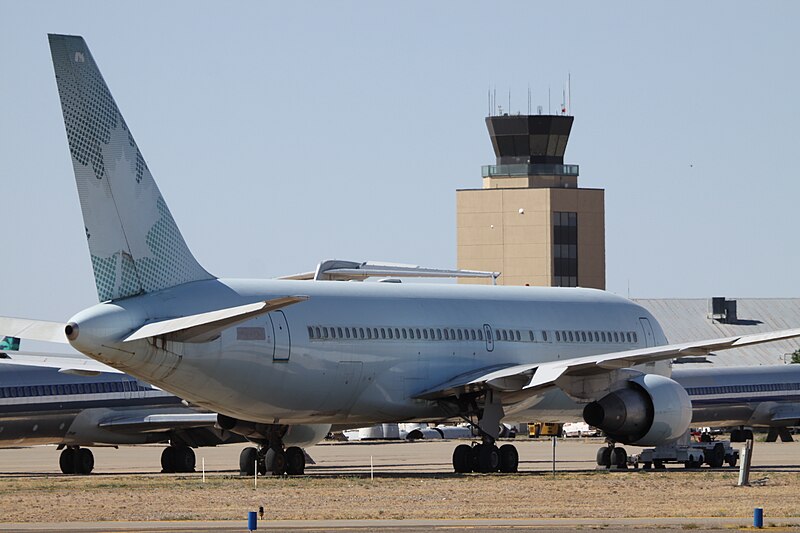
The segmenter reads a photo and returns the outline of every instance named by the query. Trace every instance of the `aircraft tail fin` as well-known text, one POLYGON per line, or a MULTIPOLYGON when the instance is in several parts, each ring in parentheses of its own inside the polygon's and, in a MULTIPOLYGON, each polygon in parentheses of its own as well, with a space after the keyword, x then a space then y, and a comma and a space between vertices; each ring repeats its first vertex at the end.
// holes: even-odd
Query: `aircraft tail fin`
POLYGON ((99 301, 118 299, 163 289, 193 281, 213 278, 195 259, 186 244, 82 36, 51 35, 49 41, 73 166, 98 293, 99 301))

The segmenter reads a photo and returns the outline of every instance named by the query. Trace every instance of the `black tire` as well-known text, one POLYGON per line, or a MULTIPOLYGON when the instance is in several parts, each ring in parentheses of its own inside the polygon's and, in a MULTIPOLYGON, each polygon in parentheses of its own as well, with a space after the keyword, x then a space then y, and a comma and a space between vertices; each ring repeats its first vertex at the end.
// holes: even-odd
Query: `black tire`
POLYGON ((611 452, 612 448, 606 446, 598 449, 596 457, 596 462, 598 466, 602 466, 608 468, 611 464, 611 452))
POLYGON ((744 435, 744 441, 749 440, 753 440, 754 442, 754 435, 752 430, 745 430, 743 431, 744 435))
POLYGON ((173 473, 176 471, 175 462, 175 447, 169 446, 162 451, 161 458, 162 473, 173 473))
POLYGON ((648 470, 652 469, 652 465, 653 466, 651 462, 644 462, 642 467, 644 470, 648 470))
POLYGON ((80 448, 75 451, 75 474, 86 475, 90 474, 94 466, 94 460, 92 452, 88 449, 84 448, 80 448))
POLYGON ((195 471, 196 461, 196 457, 194 452, 189 446, 182 446, 180 447, 175 447, 174 456, 174 464, 176 472, 187 473, 195 471))
POLYGON ((499 471, 505 473, 515 473, 518 471, 519 457, 518 452, 515 446, 510 444, 505 444, 499 448, 499 471))
POLYGON ((706 461, 710 468, 721 468, 725 460, 725 451, 723 443, 716 443, 714 447, 706 457, 706 461))
POLYGON ((498 449, 496 446, 488 444, 482 444, 478 451, 478 472, 485 473, 490 473, 498 471, 500 462, 498 449))
POLYGON ((240 475, 245 476, 254 476, 256 471, 256 463, 258 460, 258 450, 254 447, 246 447, 241 452, 239 462, 240 475))
POLYGON ((281 476, 287 472, 287 456, 285 451, 281 450, 275 450, 274 456, 273 456, 271 464, 271 469, 272 475, 277 476, 281 476))
POLYGON ((736 455, 732 453, 727 459, 727 464, 731 467, 735 467, 737 463, 737 457, 736 455))
POLYGON ((75 450, 72 448, 65 448, 61 453, 59 459, 59 465, 62 473, 67 474, 75 474, 75 450))
POLYGON ((690 456, 690 457, 684 464, 685 468, 688 469, 696 469, 700 468, 702 464, 702 460, 699 458, 695 459, 694 456, 690 456))
POLYGON ((305 466, 305 454, 301 448, 295 446, 287 448, 286 452, 286 463, 287 461, 286 472, 289 475, 303 475, 305 466))
POLYGON ((707 433, 703 433, 700 435, 699 442, 705 443, 707 443, 711 442, 711 435, 707 433))
POLYGON ((472 465, 472 449, 469 445, 461 444, 454 449, 452 459, 454 471, 457 473, 470 473, 472 470, 471 463, 472 465))
POLYGON ((744 442, 743 430, 735 429, 731 431, 730 437, 730 441, 733 442, 739 443, 740 442, 744 442))
POLYGON ((627 469, 627 453, 625 449, 621 447, 616 447, 611 451, 610 458, 610 465, 619 469, 627 469))

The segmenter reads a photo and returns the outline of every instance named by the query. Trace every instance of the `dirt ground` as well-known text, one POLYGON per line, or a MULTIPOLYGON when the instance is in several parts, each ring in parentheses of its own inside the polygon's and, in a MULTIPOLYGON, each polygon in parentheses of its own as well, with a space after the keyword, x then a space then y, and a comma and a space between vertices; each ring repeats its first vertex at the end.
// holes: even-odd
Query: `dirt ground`
POLYGON ((259 478, 257 489, 252 479, 226 474, 209 475, 203 484, 201 475, 135 475, 6 477, 0 480, 0 514, 3 522, 98 521, 107 520, 210 520, 238 519, 263 505, 268 519, 348 519, 527 518, 734 517, 750 516, 754 507, 764 507, 769 517, 799 516, 800 472, 773 472, 753 477, 759 483, 748 487, 736 487, 737 472, 590 472, 549 474, 541 472, 513 475, 398 474, 377 476, 372 481, 368 475, 320 475, 297 478, 259 478))

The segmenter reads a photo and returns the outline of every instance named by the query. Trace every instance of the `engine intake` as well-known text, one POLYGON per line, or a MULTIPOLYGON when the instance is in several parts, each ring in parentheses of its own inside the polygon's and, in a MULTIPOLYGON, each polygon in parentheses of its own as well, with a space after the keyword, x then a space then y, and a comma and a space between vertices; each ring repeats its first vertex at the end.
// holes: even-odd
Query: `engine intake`
POLYGON ((692 413, 691 402, 687 393, 678 383, 666 377, 654 374, 643 374, 625 382, 623 387, 586 406, 583 412, 585 422, 604 431, 608 437, 617 442, 646 446, 657 445, 679 438, 689 427, 692 413))

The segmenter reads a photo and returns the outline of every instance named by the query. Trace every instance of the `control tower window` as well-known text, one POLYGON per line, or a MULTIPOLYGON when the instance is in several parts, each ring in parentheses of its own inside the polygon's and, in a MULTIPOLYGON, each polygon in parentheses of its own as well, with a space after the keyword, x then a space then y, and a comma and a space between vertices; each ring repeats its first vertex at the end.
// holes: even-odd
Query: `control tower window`
POLYGON ((555 286, 570 287, 578 287, 578 267, 577 246, 578 242, 577 233, 577 212, 553 212, 553 250, 554 264, 553 273, 555 286))

